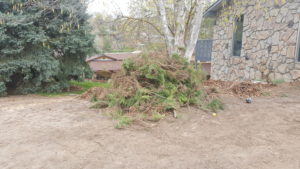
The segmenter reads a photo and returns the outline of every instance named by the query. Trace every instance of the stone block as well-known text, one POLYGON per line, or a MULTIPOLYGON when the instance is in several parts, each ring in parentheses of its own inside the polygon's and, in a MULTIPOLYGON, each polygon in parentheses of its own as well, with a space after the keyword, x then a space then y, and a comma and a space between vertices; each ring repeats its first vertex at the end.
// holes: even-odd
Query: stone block
POLYGON ((292 79, 295 80, 299 80, 300 78, 300 70, 292 70, 291 73, 292 79))
POLYGON ((286 73, 287 68, 287 64, 280 64, 282 65, 278 66, 278 70, 279 72, 284 74, 285 73, 286 73))
POLYGON ((300 63, 296 63, 295 65, 295 69, 300 70, 300 63))
POLYGON ((257 34, 257 38, 260 40, 264 40, 268 38, 270 35, 269 31, 260 31, 255 34, 257 34))
POLYGON ((287 49, 287 58, 295 58, 296 56, 296 47, 294 46, 289 46, 287 49))

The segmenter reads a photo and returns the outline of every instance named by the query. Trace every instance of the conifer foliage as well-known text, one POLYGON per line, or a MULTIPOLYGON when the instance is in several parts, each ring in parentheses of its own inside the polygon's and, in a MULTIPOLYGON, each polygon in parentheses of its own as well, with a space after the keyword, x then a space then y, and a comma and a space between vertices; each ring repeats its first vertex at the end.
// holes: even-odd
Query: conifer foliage
POLYGON ((88 19, 86 12, 87 2, 84 0, 0 0, 0 95, 5 95, 9 92, 21 94, 31 93, 40 91, 47 92, 60 91, 68 86, 68 80, 73 79, 82 79, 90 74, 90 72, 85 62, 86 55, 93 51, 93 37, 89 34, 88 19))

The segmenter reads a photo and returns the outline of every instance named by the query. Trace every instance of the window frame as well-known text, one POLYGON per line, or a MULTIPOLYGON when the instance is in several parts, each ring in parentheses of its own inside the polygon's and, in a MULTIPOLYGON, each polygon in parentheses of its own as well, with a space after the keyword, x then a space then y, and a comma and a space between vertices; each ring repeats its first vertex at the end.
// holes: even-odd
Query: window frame
POLYGON ((296 46, 296 53, 295 54, 296 58, 296 62, 300 63, 300 23, 299 21, 298 32, 296 46))
MULTIPOLYGON (((242 56, 243 42, 243 34, 242 37, 241 52, 240 56, 238 56, 234 55, 234 49, 235 45, 234 47, 235 42, 234 44, 235 40, 235 28, 237 23, 237 19, 239 19, 235 16, 234 18, 233 16, 233 25, 232 44, 231 56, 234 57, 240 57, 242 56)), ((242 32, 244 35, 244 23, 245 15, 243 14, 241 14, 240 17, 243 17, 242 28, 243 28, 242 32)))

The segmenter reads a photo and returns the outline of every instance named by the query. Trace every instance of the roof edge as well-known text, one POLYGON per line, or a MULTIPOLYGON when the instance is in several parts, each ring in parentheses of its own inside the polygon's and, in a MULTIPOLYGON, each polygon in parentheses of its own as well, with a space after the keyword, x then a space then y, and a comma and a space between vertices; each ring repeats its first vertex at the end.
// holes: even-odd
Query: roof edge
POLYGON ((211 16, 215 16, 218 10, 222 7, 222 3, 225 1, 229 1, 227 0, 218 0, 210 6, 204 13, 204 16, 207 17, 211 16))

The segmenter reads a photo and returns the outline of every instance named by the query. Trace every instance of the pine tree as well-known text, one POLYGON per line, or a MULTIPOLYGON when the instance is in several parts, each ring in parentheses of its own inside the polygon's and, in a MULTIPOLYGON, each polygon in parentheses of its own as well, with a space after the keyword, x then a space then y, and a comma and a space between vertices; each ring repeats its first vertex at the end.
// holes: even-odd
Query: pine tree
POLYGON ((67 87, 69 79, 74 79, 79 80, 84 78, 90 72, 85 62, 86 56, 93 51, 93 36, 89 35, 90 29, 87 21, 89 16, 86 13, 87 2, 84 0, 0 0, 0 95, 5 95, 10 91, 21 94, 25 94, 40 91, 49 92, 60 91, 67 87))

